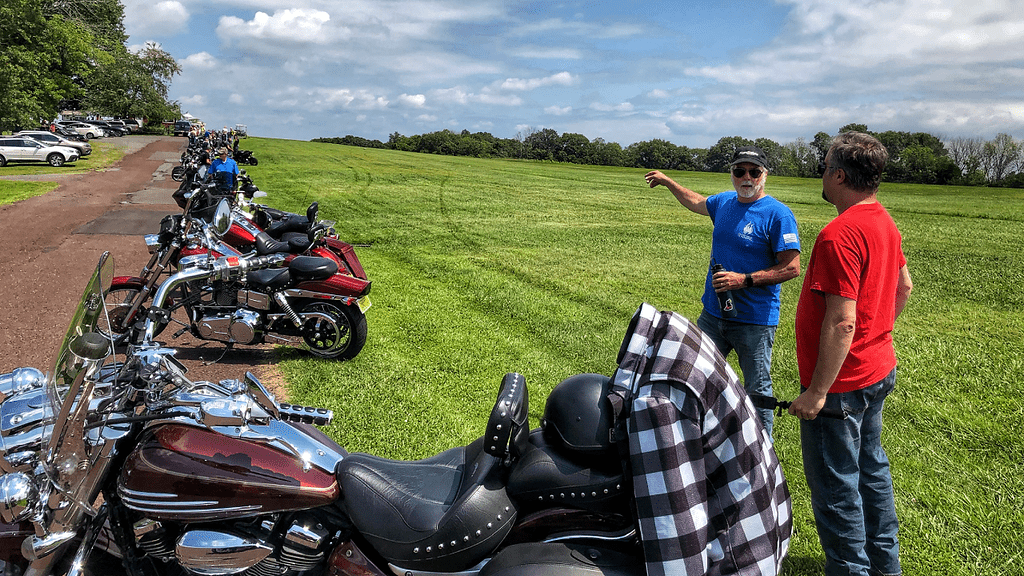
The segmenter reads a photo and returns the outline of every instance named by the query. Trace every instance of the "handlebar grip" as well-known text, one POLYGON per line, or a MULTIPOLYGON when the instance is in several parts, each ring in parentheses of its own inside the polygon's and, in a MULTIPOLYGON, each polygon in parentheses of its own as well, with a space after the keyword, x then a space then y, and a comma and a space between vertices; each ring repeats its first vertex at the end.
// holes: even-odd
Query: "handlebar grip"
POLYGON ((847 419, 848 415, 845 411, 835 410, 827 408, 823 408, 818 412, 818 416, 835 419, 843 420, 847 419))
POLYGON ((319 426, 325 426, 331 423, 333 419, 333 411, 321 408, 288 404, 283 403, 279 405, 280 419, 287 422, 312 424, 319 426))

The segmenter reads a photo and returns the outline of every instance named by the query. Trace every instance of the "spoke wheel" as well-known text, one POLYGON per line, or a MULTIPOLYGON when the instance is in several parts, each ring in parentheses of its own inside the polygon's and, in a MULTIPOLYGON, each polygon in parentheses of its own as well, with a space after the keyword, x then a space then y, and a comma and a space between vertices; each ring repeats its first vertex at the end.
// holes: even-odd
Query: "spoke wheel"
POLYGON ((64 165, 65 161, 64 157, 60 154, 55 152, 49 155, 47 159, 50 165, 56 167, 60 167, 64 165))
MULTIPOLYGON (((101 318, 98 329, 100 333, 111 338, 116 346, 125 343, 131 331, 131 327, 124 325, 132 303, 140 291, 137 287, 112 287, 105 295, 105 300, 107 311, 107 319, 101 318)), ((138 313, 144 313, 146 309, 142 308, 138 313)))
POLYGON ((300 315, 303 319, 302 334, 304 342, 313 355, 327 359, 350 359, 356 356, 365 344, 367 331, 365 316, 352 306, 339 306, 329 302, 314 302, 304 307, 300 315))

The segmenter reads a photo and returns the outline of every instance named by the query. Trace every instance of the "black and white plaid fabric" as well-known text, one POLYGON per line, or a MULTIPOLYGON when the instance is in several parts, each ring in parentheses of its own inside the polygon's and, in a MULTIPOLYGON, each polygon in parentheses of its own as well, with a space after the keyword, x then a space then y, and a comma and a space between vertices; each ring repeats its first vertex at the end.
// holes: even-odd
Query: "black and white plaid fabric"
POLYGON ((770 439, 733 370, 706 336, 685 318, 672 312, 659 312, 646 302, 637 311, 625 340, 609 398, 621 418, 627 416, 630 462, 648 576, 736 574, 754 576, 777 575, 787 551, 792 530, 791 505, 788 489, 770 439))

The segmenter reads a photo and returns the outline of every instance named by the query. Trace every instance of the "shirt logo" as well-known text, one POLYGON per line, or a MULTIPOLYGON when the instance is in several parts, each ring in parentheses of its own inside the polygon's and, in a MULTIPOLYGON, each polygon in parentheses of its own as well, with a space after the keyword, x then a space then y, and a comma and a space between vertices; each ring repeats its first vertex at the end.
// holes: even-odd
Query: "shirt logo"
POLYGON ((788 244, 793 244, 798 243, 798 238, 797 234, 793 233, 787 233, 783 235, 784 242, 788 244))
POLYGON ((752 222, 748 222, 744 228, 743 233, 748 236, 753 234, 754 227, 753 226, 752 222))

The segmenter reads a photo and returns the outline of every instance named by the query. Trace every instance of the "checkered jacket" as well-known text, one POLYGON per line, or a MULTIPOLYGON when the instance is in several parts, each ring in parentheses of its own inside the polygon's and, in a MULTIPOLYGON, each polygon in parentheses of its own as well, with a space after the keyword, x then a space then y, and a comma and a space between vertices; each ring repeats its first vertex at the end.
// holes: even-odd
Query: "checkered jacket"
POLYGON ((628 417, 628 443, 638 518, 648 576, 740 574, 750 576, 778 575, 789 544, 792 528, 790 496, 772 443, 736 376, 710 339, 685 318, 672 312, 659 312, 646 303, 637 310, 626 336, 609 397, 620 421, 628 417))

